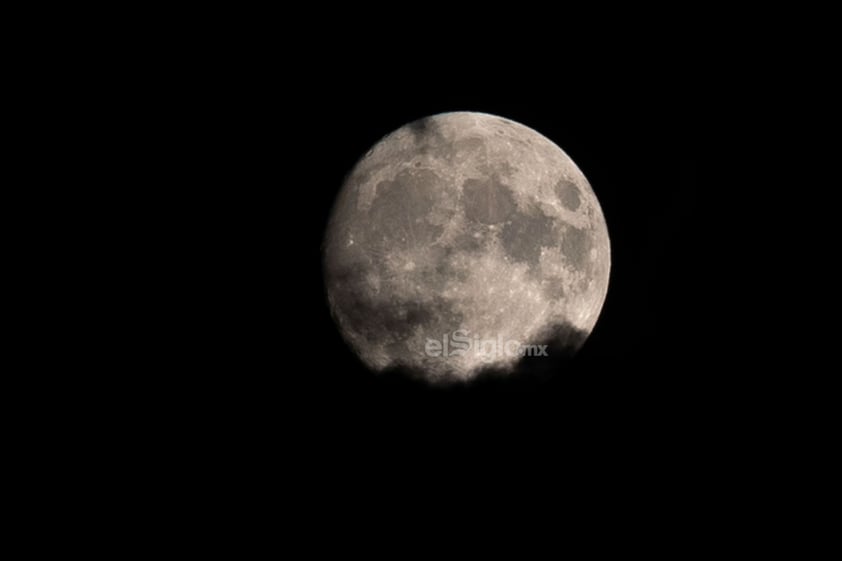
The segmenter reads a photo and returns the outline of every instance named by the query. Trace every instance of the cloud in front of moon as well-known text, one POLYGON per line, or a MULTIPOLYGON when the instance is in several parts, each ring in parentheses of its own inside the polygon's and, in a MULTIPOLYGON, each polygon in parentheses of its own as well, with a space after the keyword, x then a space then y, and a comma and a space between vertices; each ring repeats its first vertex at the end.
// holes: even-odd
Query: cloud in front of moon
POLYGON ((356 165, 347 178, 334 205, 323 246, 325 284, 331 312, 345 340, 364 363, 374 371, 405 369, 431 382, 469 381, 485 371, 514 372, 530 355, 536 361, 549 352, 576 352, 594 327, 606 296, 610 267, 610 247, 606 223, 596 196, 582 172, 560 148, 536 131, 510 120, 482 113, 458 112, 432 116, 406 125, 383 138, 356 165))

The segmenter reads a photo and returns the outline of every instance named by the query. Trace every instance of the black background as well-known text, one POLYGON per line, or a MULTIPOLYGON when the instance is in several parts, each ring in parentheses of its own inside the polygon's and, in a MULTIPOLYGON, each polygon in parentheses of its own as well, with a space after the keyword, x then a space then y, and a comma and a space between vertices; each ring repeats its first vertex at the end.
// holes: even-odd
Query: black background
MULTIPOLYGON (((182 529, 186 511, 168 507, 174 498, 236 518, 254 514, 273 531, 286 524, 276 513, 319 532, 312 544, 337 543, 331 527, 363 522, 380 542, 382 518, 413 531, 411 545, 454 527, 460 530, 478 508, 504 524, 539 513, 553 528, 530 524, 530 534, 558 535, 560 513, 590 523, 587 510, 570 504, 571 494, 584 493, 589 509, 662 529, 644 516, 649 506, 686 525, 677 507, 709 503, 717 520, 740 509, 723 500, 719 481, 730 483, 739 502, 753 486, 762 506, 776 502, 779 479, 761 478, 778 459, 739 466, 765 440, 779 456, 781 435, 803 438, 788 422, 795 414, 790 388, 803 367, 776 377, 757 357, 775 360, 806 323, 768 322, 774 339, 745 322, 752 298, 772 312, 802 304, 791 288, 766 297, 766 278, 750 277, 759 248, 775 255, 776 277, 818 276, 781 247, 798 197, 781 199, 787 208, 774 214, 763 208, 776 186, 805 187, 787 151, 804 137, 782 135, 779 110, 792 102, 779 96, 772 107, 758 103, 783 85, 798 89, 802 83, 781 71, 780 59, 749 39, 744 53, 729 48, 716 26, 699 25, 701 8, 684 17, 630 10, 650 20, 652 29, 629 23, 614 8, 599 16, 594 34, 572 15, 530 11, 525 21, 482 22, 475 12, 462 23, 423 7, 435 21, 408 14, 388 23, 372 17, 370 30, 329 10, 308 23, 291 15, 230 23, 203 26, 197 13, 175 26, 180 48, 162 47, 160 61, 141 56, 151 79, 129 67, 126 83, 109 83, 92 97, 95 104, 117 98, 109 123, 138 139, 136 149, 103 134, 119 157, 113 177, 118 192, 122 173, 140 179, 124 205, 105 197, 115 222, 135 208, 143 215, 132 227, 144 259, 132 262, 125 276, 140 282, 113 301, 135 300, 147 319, 136 338, 109 323, 116 339, 138 341, 130 353, 119 350, 106 379, 88 393, 116 411, 91 415, 94 426, 115 427, 113 437, 96 446, 108 456, 94 477, 116 466, 112 444, 126 443, 125 465, 140 467, 138 476, 119 483, 166 495, 155 510, 178 518, 172 528, 182 529), (608 295, 600 319, 580 355, 545 381, 516 380, 437 390, 369 373, 343 343, 326 306, 320 247, 333 200, 351 166, 382 136, 420 117, 457 109, 497 114, 533 128, 563 148, 587 176, 603 208, 611 238, 612 266, 608 295), (769 83, 747 88, 763 58, 771 69, 769 83), (141 364, 127 382, 119 367, 126 360, 141 364), (783 222, 784 228, 759 228, 757 217, 783 222), (113 420, 129 415, 137 438, 113 420), (411 525, 405 512, 426 516, 424 525, 411 525), (768 134, 768 143, 754 144, 756 133, 768 134), (661 491, 668 501, 653 502, 653 491, 661 491), (759 197, 745 188, 759 183, 759 197), (182 32, 199 29, 205 38, 182 32)), ((145 53, 158 38, 145 33, 137 48, 145 53)), ((759 26, 753 19, 735 25, 736 35, 759 26)), ((121 272, 110 272, 97 281, 109 285, 121 272)))
POLYGON ((769 321, 778 338, 768 339, 743 320, 752 298, 777 312, 787 297, 766 300, 762 283, 748 275, 760 247, 778 253, 780 236, 753 225, 756 217, 778 218, 760 206, 791 165, 781 148, 778 116, 755 104, 761 89, 739 89, 755 59, 747 57, 724 69, 709 54, 714 36, 690 37, 702 55, 694 58, 660 37, 645 49, 637 27, 624 42, 568 35, 575 21, 566 19, 563 30, 545 30, 545 44, 471 22, 472 39, 457 45, 463 31, 434 25, 421 34, 390 26, 366 45, 357 41, 367 33, 348 25, 349 38, 312 45, 295 37, 278 47, 279 30, 237 34, 214 53, 195 42, 167 68, 167 79, 145 85, 137 117, 152 129, 137 168, 148 174, 132 197, 152 206, 139 233, 159 241, 163 251, 143 245, 154 265, 143 279, 142 295, 162 295, 144 338, 148 367, 126 386, 125 399, 143 400, 136 426, 162 461, 148 472, 182 470, 177 486, 192 486, 205 504, 222 502, 221 493, 252 499, 257 513, 288 505, 295 519, 318 526, 333 513, 341 524, 366 519, 365 508, 402 526, 401 511, 432 512, 421 532, 439 531, 448 516, 464 523, 462 507, 518 519, 525 510, 494 507, 524 497, 544 511, 563 510, 571 493, 584 492, 594 511, 606 504, 590 497, 632 496, 623 513, 651 503, 651 488, 664 489, 675 505, 686 500, 687 488, 716 497, 717 477, 743 487, 767 466, 738 468, 737 460, 792 429, 772 421, 779 410, 792 417, 791 402, 774 397, 775 388, 790 388, 756 360, 778 356, 770 342, 787 346, 798 327, 769 321), (604 211, 611 242, 612 266, 607 298, 596 327, 578 357, 545 380, 506 379, 466 387, 434 388, 369 373, 343 342, 326 305, 321 246, 334 198, 355 162, 384 135, 414 120, 441 112, 463 110, 497 114, 535 129, 565 150, 589 179, 604 211), (745 189, 763 168, 772 172, 759 198, 745 189), (769 131, 772 147, 752 145, 748 131, 769 131), (752 152, 780 161, 768 166, 752 152))
MULTIPOLYGON (((87 393, 115 411, 91 414, 93 427, 114 427, 114 436, 96 446, 108 456, 95 476, 114 467, 113 444, 128 443, 125 463, 142 471, 124 483, 154 492, 156 474, 167 481, 165 506, 190 487, 214 515, 227 494, 251 504, 226 511, 235 518, 253 511, 275 530, 277 506, 320 531, 331 514, 344 523, 364 519, 370 498, 386 498, 411 510, 430 482, 451 483, 422 534, 441 531, 443 514, 460 520, 467 487, 492 507, 508 497, 537 499, 543 512, 563 509, 570 489, 639 495, 619 514, 650 504, 649 481, 671 493, 670 477, 703 494, 713 489, 713 473, 733 477, 735 449, 750 450, 760 437, 779 438, 757 406, 787 410, 787 401, 764 399, 770 372, 752 366, 752 332, 737 314, 760 283, 741 279, 725 249, 749 262, 759 246, 778 252, 777 238, 750 223, 761 212, 733 172, 737 158, 754 174, 760 166, 747 153, 749 130, 762 121, 772 134, 772 170, 775 182, 799 178, 780 143, 777 109, 758 108, 755 101, 781 85, 777 71, 770 86, 742 92, 763 52, 753 41, 743 57, 727 48, 719 59, 710 55, 722 38, 713 27, 686 34, 699 13, 662 24, 664 13, 650 14, 658 33, 625 22, 616 12, 596 23, 605 33, 581 33, 577 18, 530 12, 525 22, 453 22, 447 13, 425 25, 415 14, 366 29, 326 9, 316 20, 249 17, 240 27, 223 12, 223 25, 203 25, 196 13, 174 26, 177 45, 162 45, 155 61, 145 55, 158 38, 147 33, 137 42, 144 68, 116 61, 129 75, 90 94, 95 106, 109 101, 108 124, 135 138, 131 148, 109 132, 101 136, 116 154, 115 185, 104 199, 111 220, 121 221, 133 210, 142 216, 130 226, 142 254, 123 272, 109 271, 96 281, 106 285, 125 276, 138 284, 113 298, 116 316, 126 298, 142 310, 139 333, 125 332, 117 322, 104 324, 121 343, 131 338, 131 352, 118 347, 106 377, 87 393), (611 238, 612 266, 608 295, 598 323, 579 356, 550 378, 441 389, 376 376, 365 369, 342 341, 326 306, 320 247, 334 197, 351 167, 380 137, 417 118, 457 109, 497 114, 533 128, 563 148, 587 176, 603 208, 611 238), (737 222, 755 234, 749 243, 735 235, 737 222), (628 30, 626 37, 603 28, 607 19, 628 30), (127 173, 138 181, 124 194, 119 180, 127 173), (739 198, 751 200, 751 214, 734 205, 739 198), (136 364, 136 375, 123 375, 123 362, 136 364), (321 24, 328 18, 344 31, 338 34, 321 24), (130 415, 130 428, 114 422, 130 415), (701 467, 698 478, 685 467, 701 467)), ((488 510, 511 521, 528 512, 488 510)), ((391 518, 395 510, 376 509, 375 516, 391 518)), ((775 323, 786 336, 797 327, 775 323)), ((86 405, 68 399, 75 414, 86 405)), ((745 470, 740 486, 757 474, 745 470)), ((113 255, 126 253, 118 239, 113 255)), ((64 376, 74 386, 80 376, 64 376)))

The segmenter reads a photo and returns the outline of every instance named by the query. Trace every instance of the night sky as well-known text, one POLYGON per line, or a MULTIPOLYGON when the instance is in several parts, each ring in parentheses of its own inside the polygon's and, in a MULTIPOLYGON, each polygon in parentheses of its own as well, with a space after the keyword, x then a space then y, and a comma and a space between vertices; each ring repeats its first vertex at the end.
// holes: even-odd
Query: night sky
MULTIPOLYGON (((206 10, 190 10, 170 46, 152 25, 133 40, 137 62, 106 41, 99 49, 116 52, 113 68, 95 58, 69 63, 91 64, 103 85, 91 86, 82 75, 45 92, 61 101, 63 90, 80 91, 108 126, 90 128, 85 106, 60 107, 80 122, 65 130, 90 158, 79 158, 97 176, 101 154, 83 138, 90 133, 114 151, 105 153, 108 187, 90 199, 90 210, 131 231, 127 252, 118 228, 80 224, 115 246, 102 260, 104 272, 81 277, 97 291, 137 279, 137 285, 105 301, 109 314, 92 316, 119 341, 110 352, 133 365, 129 375, 110 363, 103 379, 87 378, 88 361, 59 375, 107 411, 61 396, 92 428, 68 433, 69 455, 57 454, 54 462, 118 477, 108 500, 135 507, 120 490, 134 488, 153 509, 152 518, 174 516, 166 533, 179 531, 193 517, 180 502, 221 521, 244 520, 250 531, 265 531, 283 548, 299 526, 315 531, 306 547, 344 545, 329 526, 366 525, 360 536, 381 543, 380 518, 412 531, 417 542, 444 529, 462 531, 467 505, 506 524, 531 513, 555 527, 529 529, 556 539, 565 523, 555 517, 573 490, 584 494, 591 510, 618 511, 594 497, 601 491, 636 519, 658 485, 668 498, 654 507, 672 519, 674 504, 697 505, 685 492, 709 495, 715 523, 731 504, 716 501, 717 476, 738 488, 732 497, 742 500, 748 482, 774 502, 778 481, 758 479, 779 457, 740 473, 737 459, 764 438, 778 457, 780 434, 802 439, 789 422, 793 406, 768 388, 787 394, 801 367, 777 378, 756 359, 777 360, 780 351, 821 330, 779 320, 779 309, 824 308, 802 302, 820 289, 759 294, 771 277, 817 279, 800 250, 785 254, 781 238, 791 237, 793 216, 816 223, 805 188, 832 189, 832 182, 810 184, 787 154, 806 137, 782 134, 780 110, 794 104, 798 120, 827 126, 827 114, 810 121, 790 98, 761 103, 782 87, 801 90, 802 81, 781 70, 781 59, 740 31, 743 57, 725 44, 716 25, 701 25, 708 11, 717 25, 735 18, 695 6, 685 17, 632 6, 627 10, 648 19, 651 31, 602 6, 593 33, 564 8, 559 16, 532 6, 515 22, 513 7, 473 9, 463 23, 434 7, 408 4, 400 15, 380 6, 364 26, 325 5, 311 19, 286 10, 234 19, 226 7, 212 25, 201 20, 206 10), (496 114, 536 130, 564 150, 586 176, 604 212, 611 244, 611 272, 607 296, 596 326, 578 356, 531 376, 485 379, 476 384, 437 387, 368 371, 344 342, 328 310, 322 263, 322 242, 335 197, 355 164, 381 137, 417 119, 451 110, 496 114), (94 442, 103 462, 78 454, 76 444, 102 427, 114 433, 94 442), (742 319, 751 299, 769 318, 767 336, 742 319), (761 249, 774 256, 774 275, 751 277, 761 249), (769 83, 747 88, 764 56, 771 70, 769 83), (760 131, 772 145, 753 148, 750 136, 760 131), (420 526, 400 516, 406 510, 426 517, 420 526), (757 217, 779 222, 774 229, 753 226, 757 217), (787 208, 772 213, 761 206, 770 199, 787 208), (123 316, 143 331, 123 332, 123 316), (773 186, 789 190, 785 198, 770 195, 773 186), (126 298, 140 313, 122 310, 126 298), (539 508, 519 508, 524 497, 539 508), (759 195, 743 188, 757 182, 759 195), (500 21, 481 21, 491 11, 500 21)), ((97 367, 103 343, 91 335, 81 349, 97 367)), ((196 543, 223 536, 208 525, 196 543)), ((747 19, 744 30, 764 27, 747 19)), ((78 189, 58 185, 73 198, 78 189)), ((85 493, 87 486, 60 481, 85 493)), ((79 175, 83 196, 88 175, 79 175)), ((50 432, 64 429, 59 417, 50 432)))

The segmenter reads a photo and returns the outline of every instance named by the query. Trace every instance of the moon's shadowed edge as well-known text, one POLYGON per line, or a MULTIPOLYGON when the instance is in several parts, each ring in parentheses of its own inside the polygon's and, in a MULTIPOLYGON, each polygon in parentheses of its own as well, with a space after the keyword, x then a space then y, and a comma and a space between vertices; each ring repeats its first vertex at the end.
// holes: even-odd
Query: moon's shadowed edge
POLYGON ((461 392, 465 391, 476 392, 526 390, 540 387, 555 376, 561 376, 570 371, 575 361, 576 354, 585 342, 589 334, 567 322, 547 327, 542 336, 529 341, 529 345, 546 346, 546 356, 523 356, 510 368, 487 368, 482 370, 468 381, 451 381, 431 382, 426 372, 416 367, 405 365, 400 365, 388 368, 376 374, 379 383, 398 391, 461 392))

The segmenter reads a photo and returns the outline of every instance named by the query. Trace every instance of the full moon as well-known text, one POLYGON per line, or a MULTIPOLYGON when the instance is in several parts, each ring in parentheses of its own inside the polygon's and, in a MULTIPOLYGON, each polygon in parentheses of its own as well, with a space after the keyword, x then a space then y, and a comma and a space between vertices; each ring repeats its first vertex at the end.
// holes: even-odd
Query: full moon
POLYGON ((570 355, 577 352, 595 326, 607 292, 610 267, 610 250, 607 226, 598 201, 585 176, 564 151, 536 131, 505 118, 476 112, 455 112, 431 116, 403 126, 378 142, 352 169, 335 201, 323 243, 324 280, 330 311, 344 339, 366 366, 374 371, 404 371, 431 383, 467 382, 486 372, 514 374, 526 360, 547 360, 559 353, 570 355))

